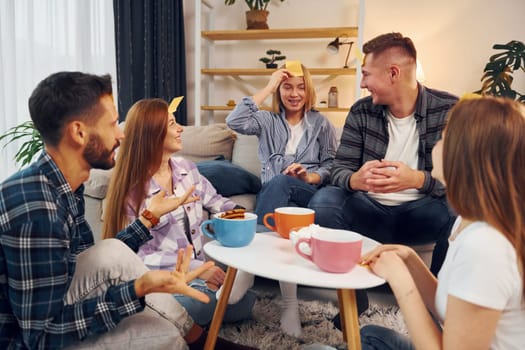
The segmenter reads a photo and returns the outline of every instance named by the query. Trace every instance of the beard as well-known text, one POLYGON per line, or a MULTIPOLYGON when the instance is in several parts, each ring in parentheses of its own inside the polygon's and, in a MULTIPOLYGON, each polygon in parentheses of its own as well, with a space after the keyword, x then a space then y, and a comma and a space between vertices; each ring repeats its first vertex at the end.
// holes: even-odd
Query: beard
POLYGON ((107 170, 112 168, 115 164, 115 160, 113 155, 113 151, 121 144, 118 140, 115 145, 112 149, 106 149, 99 135, 90 135, 88 143, 83 153, 84 158, 92 168, 99 169, 107 170))

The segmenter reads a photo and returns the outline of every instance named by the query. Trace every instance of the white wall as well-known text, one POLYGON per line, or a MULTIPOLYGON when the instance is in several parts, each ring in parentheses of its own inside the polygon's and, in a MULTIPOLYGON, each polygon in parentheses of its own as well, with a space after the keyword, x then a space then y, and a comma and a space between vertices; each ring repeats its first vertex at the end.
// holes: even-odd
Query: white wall
MULTIPOLYGON (((522 21, 525 16, 525 0, 505 0, 501 1, 485 0, 451 0, 429 1, 398 0, 394 1, 384 0, 367 0, 365 12, 364 40, 389 31, 398 31, 412 38, 418 51, 418 56, 423 67, 426 79, 425 85, 449 91, 458 95, 479 89, 481 85, 480 80, 489 57, 497 52, 491 48, 496 43, 503 44, 513 40, 525 41, 525 28, 522 21)), ((515 90, 525 91, 525 75, 516 73, 515 90)))
MULTIPOLYGON (((364 25, 361 29, 364 42, 385 32, 398 31, 414 40, 425 75, 425 85, 449 91, 458 95, 479 89, 483 69, 490 55, 495 53, 491 46, 496 43, 506 43, 511 40, 525 41, 525 30, 523 26, 523 18, 525 14, 525 1, 521 0, 442 0, 438 1, 390 0, 361 0, 364 4, 364 25)), ((216 42, 210 67, 263 67, 258 60, 268 48, 280 49, 290 59, 299 59, 309 67, 342 67, 347 47, 342 47, 339 56, 329 56, 325 50, 328 39, 290 41, 216 42)), ((270 28, 357 26, 359 18, 359 0, 286 0, 282 2, 274 0, 269 7, 270 13, 269 24, 270 28)), ((244 11, 248 9, 243 0, 238 0, 234 6, 224 6, 224 0, 207 0, 214 8, 211 29, 245 29, 244 11)), ((264 86, 268 78, 242 77, 250 84, 239 91, 238 84, 229 79, 218 77, 211 104, 225 104, 228 99, 239 101, 242 96, 249 94, 264 86)), ((194 1, 185 1, 186 40, 188 71, 188 104, 192 107, 195 85, 193 79, 194 24, 195 6, 194 1)), ((340 106, 349 106, 355 98, 355 78, 340 77, 333 81, 324 82, 321 76, 314 79, 318 89, 318 100, 325 99, 330 85, 338 85, 340 106)), ((514 89, 525 92, 525 74, 515 73, 514 89)), ((346 113, 332 113, 328 117, 339 126, 345 118, 346 113)), ((215 121, 222 121, 227 113, 215 113, 215 121)), ((189 115, 190 122, 194 116, 189 115)))

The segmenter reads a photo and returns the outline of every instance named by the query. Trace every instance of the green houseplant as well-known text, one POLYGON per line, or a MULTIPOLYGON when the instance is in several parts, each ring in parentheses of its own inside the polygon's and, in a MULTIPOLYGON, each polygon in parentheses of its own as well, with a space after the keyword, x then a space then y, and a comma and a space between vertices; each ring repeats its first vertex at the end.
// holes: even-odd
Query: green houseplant
POLYGON ((33 121, 27 121, 9 129, 7 132, 0 136, 0 142, 4 142, 4 148, 9 144, 18 140, 24 141, 18 150, 14 157, 15 162, 21 165, 21 167, 30 164, 35 155, 39 153, 43 148, 43 142, 41 136, 34 126, 33 121))
MULTIPOLYGON (((245 0, 245 2, 248 6, 250 10, 266 10, 271 0, 245 0)), ((236 0, 225 0, 225 4, 228 5, 232 5, 234 4, 236 0)), ((279 0, 282 2, 285 0, 279 0)))
POLYGON ((525 43, 514 40, 506 44, 495 44, 492 49, 503 51, 490 56, 489 60, 484 69, 484 73, 481 79, 482 83, 482 88, 474 93, 506 97, 525 103, 525 94, 520 93, 512 89, 513 76, 513 72, 520 70, 525 71, 525 43))
POLYGON ((286 59, 286 56, 282 55, 281 56, 281 51, 272 49, 266 50, 266 54, 271 57, 262 57, 258 60, 266 64, 266 68, 277 68, 277 63, 274 62, 286 59))
MULTIPOLYGON (((269 29, 267 22, 269 12, 267 10, 269 4, 272 0, 244 0, 250 10, 246 12, 247 29, 269 29)), ((225 0, 225 5, 231 5, 235 4, 235 0, 225 0)), ((285 0, 280 0, 281 3, 285 0)))

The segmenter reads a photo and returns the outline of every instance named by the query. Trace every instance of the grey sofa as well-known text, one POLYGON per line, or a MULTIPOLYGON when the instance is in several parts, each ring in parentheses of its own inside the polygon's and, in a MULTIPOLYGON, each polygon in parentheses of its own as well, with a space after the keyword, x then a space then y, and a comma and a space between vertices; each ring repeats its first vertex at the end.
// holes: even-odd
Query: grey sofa
MULTIPOLYGON (((232 163, 241 167, 256 176, 260 177, 260 163, 257 157, 258 140, 256 136, 249 136, 238 134, 229 129, 224 122, 205 126, 185 126, 182 135, 183 150, 177 154, 196 162, 216 159, 222 157, 232 163)), ((86 218, 92 229, 96 241, 100 239, 102 230, 102 220, 105 196, 112 170, 104 170, 92 169, 89 179, 85 183, 85 191, 84 195, 86 207, 86 218)), ((228 197, 251 212, 254 208, 256 195, 251 193, 242 193, 228 197)), ((414 247, 426 263, 430 265, 434 243, 414 247)), ((337 136, 341 134, 342 129, 336 129, 337 136)))

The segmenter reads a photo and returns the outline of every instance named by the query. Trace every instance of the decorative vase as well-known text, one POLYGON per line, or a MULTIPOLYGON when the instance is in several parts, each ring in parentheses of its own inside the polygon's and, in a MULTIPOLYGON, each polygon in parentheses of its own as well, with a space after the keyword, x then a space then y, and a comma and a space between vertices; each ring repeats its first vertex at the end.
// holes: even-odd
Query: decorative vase
POLYGON ((269 69, 275 69, 279 66, 275 63, 268 63, 267 65, 266 63, 266 68, 269 69))
POLYGON ((247 29, 269 29, 267 22, 269 12, 265 10, 250 10, 246 12, 247 29))

